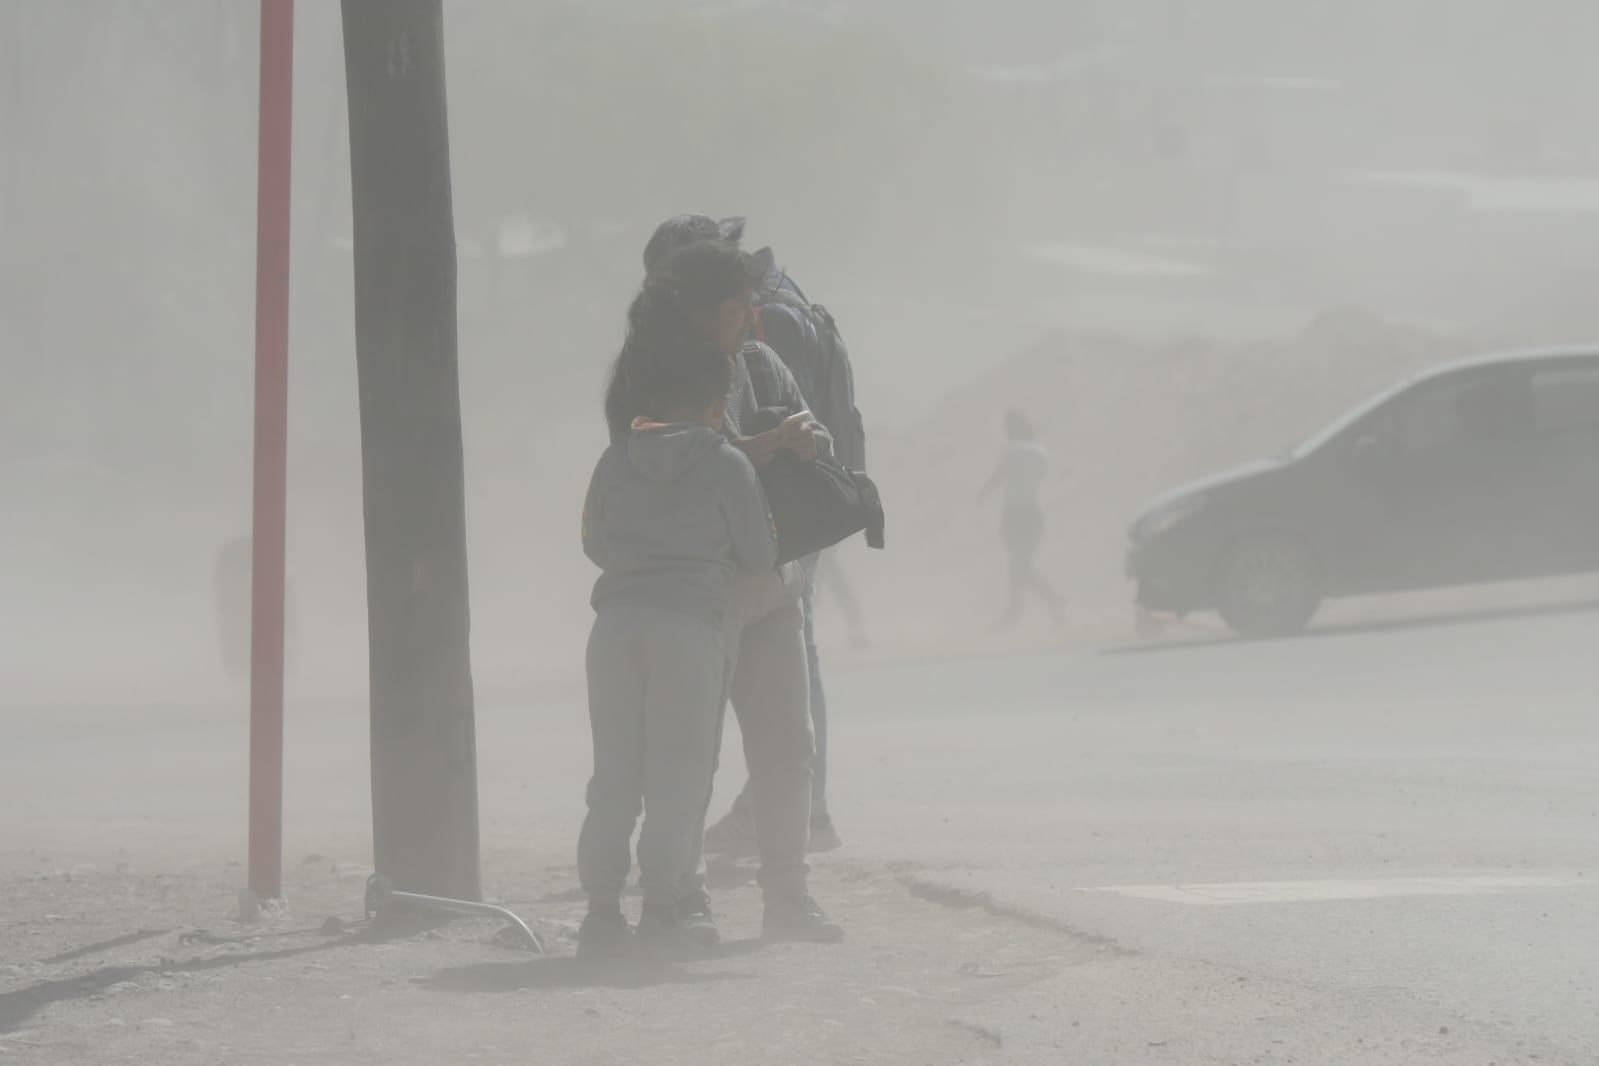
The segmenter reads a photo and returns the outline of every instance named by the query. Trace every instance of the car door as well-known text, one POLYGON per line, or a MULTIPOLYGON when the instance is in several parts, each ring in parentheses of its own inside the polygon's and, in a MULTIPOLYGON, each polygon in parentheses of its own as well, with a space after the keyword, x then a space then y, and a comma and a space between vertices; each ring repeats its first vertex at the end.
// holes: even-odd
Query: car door
POLYGON ((1599 359, 1541 366, 1532 372, 1531 391, 1534 412, 1537 466, 1527 543, 1529 565, 1539 577, 1599 570, 1599 359))
POLYGON ((1501 365, 1459 371, 1420 383, 1393 399, 1378 422, 1387 438, 1365 446, 1365 476, 1373 499, 1370 511, 1377 526, 1372 532, 1375 591, 1448 586, 1522 576, 1532 491, 1531 406, 1527 371, 1501 365))

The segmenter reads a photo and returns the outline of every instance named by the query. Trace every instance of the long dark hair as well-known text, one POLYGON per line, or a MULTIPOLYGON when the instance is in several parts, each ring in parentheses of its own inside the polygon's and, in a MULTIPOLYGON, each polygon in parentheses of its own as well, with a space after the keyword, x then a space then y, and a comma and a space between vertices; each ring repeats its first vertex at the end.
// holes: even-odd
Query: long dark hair
POLYGON ((728 242, 704 241, 687 245, 668 255, 650 272, 628 311, 628 331, 621 350, 613 364, 603 405, 612 440, 625 436, 635 416, 660 413, 646 408, 684 399, 694 388, 689 379, 703 379, 709 358, 727 359, 716 348, 708 326, 722 303, 754 288, 757 271, 749 256, 728 242))

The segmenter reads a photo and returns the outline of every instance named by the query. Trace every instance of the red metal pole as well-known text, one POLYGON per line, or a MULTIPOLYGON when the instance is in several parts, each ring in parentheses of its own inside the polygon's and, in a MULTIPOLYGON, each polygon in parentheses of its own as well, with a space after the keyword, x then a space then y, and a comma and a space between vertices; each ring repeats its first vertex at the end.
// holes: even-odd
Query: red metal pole
POLYGON ((255 897, 265 900, 281 898, 282 836, 285 544, 292 114, 293 0, 261 1, 253 540, 253 557, 248 884, 255 897))

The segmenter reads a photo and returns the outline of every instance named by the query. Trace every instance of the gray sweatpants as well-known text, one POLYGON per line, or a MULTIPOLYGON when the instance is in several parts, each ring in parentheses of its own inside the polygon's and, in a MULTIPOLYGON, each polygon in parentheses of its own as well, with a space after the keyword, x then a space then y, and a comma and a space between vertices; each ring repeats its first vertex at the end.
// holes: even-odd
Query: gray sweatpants
POLYGON ((713 772, 718 725, 724 698, 728 654, 726 634, 681 612, 644 607, 604 609, 597 614, 586 652, 594 769, 587 791, 588 812, 578 841, 579 882, 593 904, 619 903, 632 866, 631 838, 641 810, 645 813, 637 849, 645 905, 675 905, 681 897, 685 879, 698 864, 706 793, 713 772))
MULTIPOLYGON (((799 599, 783 598, 775 609, 745 626, 737 640, 735 665, 728 691, 739 724, 747 767, 760 863, 758 881, 767 899, 803 896, 807 890, 809 867, 805 858, 810 826, 812 767, 815 743, 808 702, 808 666, 803 637, 803 612, 799 599)), ((685 892, 703 892, 703 823, 710 799, 709 788, 704 793, 685 892)))

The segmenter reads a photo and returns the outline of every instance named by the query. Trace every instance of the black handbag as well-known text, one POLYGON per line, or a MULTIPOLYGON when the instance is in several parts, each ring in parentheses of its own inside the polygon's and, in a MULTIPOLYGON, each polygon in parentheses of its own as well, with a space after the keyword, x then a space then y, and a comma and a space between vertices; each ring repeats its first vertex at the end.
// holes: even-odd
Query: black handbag
MULTIPOLYGON (((878 550, 884 548, 884 512, 878 488, 864 472, 849 470, 826 456, 808 462, 784 451, 758 470, 777 533, 779 564, 809 557, 865 531, 868 546, 878 550)), ((761 433, 776 427, 782 416, 771 409, 764 409, 749 428, 761 433)))

